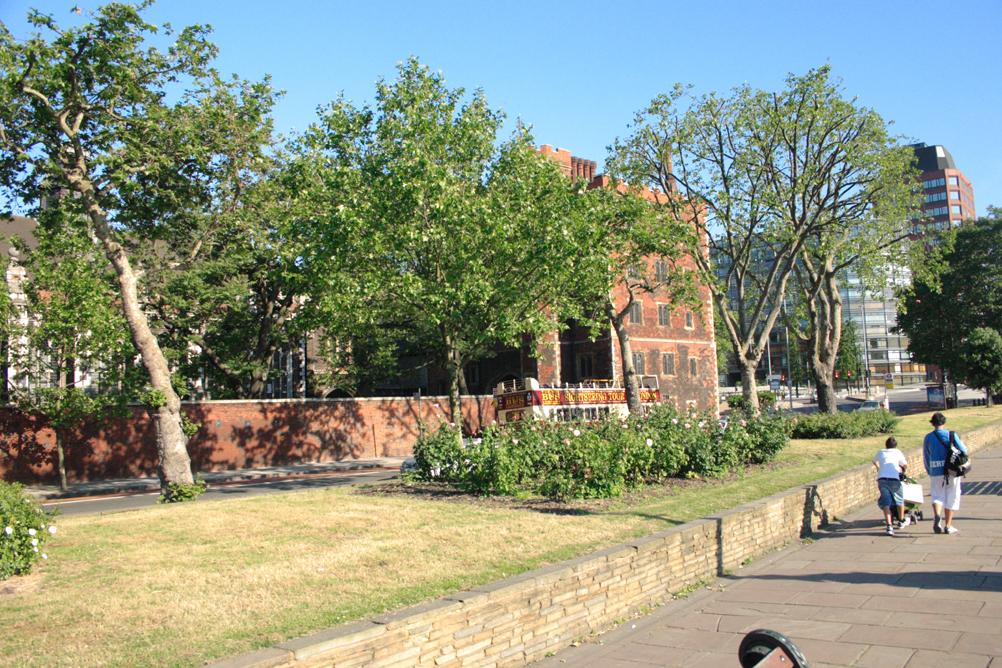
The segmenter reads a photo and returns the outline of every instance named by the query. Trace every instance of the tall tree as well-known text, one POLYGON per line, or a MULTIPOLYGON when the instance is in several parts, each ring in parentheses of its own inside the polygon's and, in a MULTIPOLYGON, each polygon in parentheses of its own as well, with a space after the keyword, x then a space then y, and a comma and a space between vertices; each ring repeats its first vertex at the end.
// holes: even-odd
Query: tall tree
POLYGON ((623 381, 627 404, 631 412, 643 412, 639 381, 634 362, 628 323, 644 294, 655 294, 661 300, 674 305, 688 307, 699 313, 699 301, 688 255, 688 248, 696 246, 689 241, 690 227, 666 216, 653 206, 654 195, 643 196, 634 189, 623 186, 593 189, 583 196, 589 200, 589 234, 581 248, 575 286, 576 304, 583 309, 575 313, 579 321, 591 324, 594 330, 612 326, 619 339, 623 381))
POLYGON ((7 328, 11 335, 10 363, 15 372, 11 392, 13 401, 24 413, 41 418, 54 430, 57 459, 56 464, 62 490, 67 490, 66 451, 70 434, 88 424, 100 424, 110 418, 125 415, 127 402, 136 398, 135 375, 132 362, 136 355, 113 291, 114 283, 109 266, 84 226, 63 220, 60 209, 49 209, 40 216, 40 224, 35 233, 38 246, 23 253, 28 276, 23 285, 25 304, 15 312, 7 328))
POLYGON ((164 269, 151 275, 145 286, 144 297, 154 315, 155 325, 162 331, 158 339, 176 361, 181 375, 189 379, 204 376, 216 389, 214 398, 263 398, 273 370, 272 361, 276 351, 296 345, 295 338, 305 333, 297 329, 296 312, 309 289, 301 280, 303 271, 297 249, 298 240, 289 237, 290 194, 286 187, 283 156, 277 148, 252 167, 256 175, 245 185, 237 215, 223 217, 198 260, 180 272, 167 263, 159 263, 164 269))
POLYGON ((860 342, 860 332, 855 320, 847 318, 842 325, 840 341, 834 368, 845 381, 847 386, 852 379, 862 379, 864 371, 864 357, 860 342))
POLYGON ((999 330, 1002 322, 1002 210, 989 206, 989 215, 952 230, 943 231, 937 238, 917 249, 912 258, 913 281, 899 292, 897 333, 904 333, 909 337, 908 349, 916 363, 939 365, 956 382, 962 378, 964 342, 969 334, 980 328, 999 330))
MULTIPOLYGON (((887 182, 897 184, 897 174, 884 174, 884 152, 896 150, 877 115, 843 99, 839 83, 830 81, 830 68, 826 66, 799 76, 789 75, 784 90, 771 94, 742 86, 725 99, 712 94, 690 99, 684 108, 689 89, 677 85, 672 93, 656 97, 649 107, 636 115, 631 136, 612 146, 611 171, 629 182, 650 184, 666 192, 678 191, 681 196, 658 200, 680 218, 695 221, 700 235, 710 238, 710 258, 695 252, 700 280, 711 288, 739 366, 746 406, 759 410, 755 375, 770 333, 782 314, 784 298, 799 269, 817 293, 835 300, 838 288, 829 279, 830 248, 848 234, 847 229, 876 219, 892 202, 882 204, 887 182), (822 266, 808 269, 804 262, 809 250, 821 251, 822 266)), ((829 377, 842 319, 833 312, 817 309, 819 342, 815 370, 829 377)))
POLYGON ((159 29, 140 18, 149 1, 137 6, 113 3, 101 8, 81 27, 60 28, 52 17, 32 10, 27 20, 40 32, 23 41, 15 39, 4 25, 0 28, 0 180, 10 195, 31 203, 57 193, 68 193, 68 205, 85 217, 116 273, 120 300, 131 335, 149 378, 146 406, 157 433, 158 469, 163 493, 170 494, 169 484, 193 485, 178 397, 171 383, 171 369, 148 322, 139 294, 145 269, 135 263, 136 246, 153 243, 173 253, 172 264, 183 267, 201 252, 219 215, 233 211, 241 193, 240 180, 245 165, 259 157, 263 138, 271 134, 267 119, 274 96, 267 83, 252 86, 239 81, 225 82, 208 66, 217 49, 206 40, 207 29, 196 25, 175 33, 166 25, 165 32, 176 40, 164 52, 146 42, 159 29))
POLYGON ((452 420, 461 424, 459 394, 462 370, 467 363, 491 354, 499 344, 520 345, 524 334, 538 335, 555 330, 577 263, 578 234, 574 223, 583 219, 586 200, 577 196, 578 186, 563 176, 556 164, 538 154, 527 131, 520 126, 508 140, 497 141, 505 115, 490 109, 481 90, 465 99, 463 89, 448 89, 441 75, 433 73, 412 58, 400 65, 396 82, 378 81, 375 107, 356 108, 342 97, 323 110, 320 122, 304 136, 299 172, 304 186, 296 204, 297 217, 314 243, 304 250, 303 261, 318 292, 307 304, 331 337, 391 327, 413 351, 425 351, 447 371, 452 420))
POLYGON ((986 392, 986 405, 993 405, 993 395, 1002 392, 1002 335, 995 329, 981 327, 972 331, 964 342, 961 347, 959 372, 964 383, 971 387, 982 389, 986 392))

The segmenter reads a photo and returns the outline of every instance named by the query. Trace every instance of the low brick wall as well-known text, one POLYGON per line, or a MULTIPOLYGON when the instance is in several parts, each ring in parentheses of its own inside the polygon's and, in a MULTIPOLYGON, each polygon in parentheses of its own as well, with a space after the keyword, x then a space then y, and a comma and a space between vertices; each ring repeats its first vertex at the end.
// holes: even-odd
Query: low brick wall
MULTIPOLYGON (((370 666, 385 668, 424 666, 431 668, 522 666, 570 644, 574 638, 605 629, 638 608, 664 600, 687 585, 714 578, 724 571, 806 536, 835 517, 847 515, 864 504, 874 502, 876 496, 875 471, 869 463, 830 478, 793 489, 653 535, 376 618, 343 626, 213 664, 214 668, 287 667, 304 668, 370 666)), ((971 452, 1002 441, 1002 422, 961 435, 971 452)), ((921 460, 921 450, 905 453, 914 468, 921 460)))
MULTIPOLYGON (((189 441, 188 450, 194 472, 240 469, 350 459, 410 455, 419 434, 419 417, 432 426, 441 422, 448 411, 448 397, 423 397, 420 401, 407 397, 347 399, 183 402, 182 410, 201 427, 189 441)), ((129 418, 114 421, 105 427, 69 433, 66 448, 69 483, 114 478, 156 477, 156 455, 155 430, 144 409, 136 407, 129 418)), ((16 410, 0 409, 0 479, 32 485, 58 481, 54 436, 49 426, 16 410)), ((492 396, 462 397, 462 408, 467 429, 476 432, 496 418, 492 396)))

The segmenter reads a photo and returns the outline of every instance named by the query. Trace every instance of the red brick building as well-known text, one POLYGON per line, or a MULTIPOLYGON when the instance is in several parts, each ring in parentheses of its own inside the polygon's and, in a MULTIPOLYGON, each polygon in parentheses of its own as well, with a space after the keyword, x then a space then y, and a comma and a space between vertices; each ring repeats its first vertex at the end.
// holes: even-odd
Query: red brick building
MULTIPOLYGON (((698 294, 703 305, 701 312, 676 309, 658 294, 639 293, 634 311, 627 317, 627 328, 630 336, 635 368, 639 374, 657 376, 661 394, 681 408, 691 404, 700 409, 716 409, 718 383, 712 302, 709 290, 701 285, 698 294)), ((530 356, 528 347, 500 351, 496 357, 471 364, 467 370, 467 383, 470 393, 489 394, 499 381, 532 376, 544 384, 577 383, 591 379, 622 379, 622 365, 620 344, 611 326, 593 340, 589 329, 570 322, 565 330, 553 335, 539 347, 538 357, 530 356)), ((557 161, 569 177, 587 180, 589 188, 610 187, 609 178, 595 173, 596 162, 575 157, 565 150, 542 145, 540 153, 557 161)), ((616 304, 624 304, 628 298, 625 285, 619 285, 614 295, 616 304)), ((660 194, 645 190, 645 196, 653 199, 660 194)), ((649 269, 655 270, 653 257, 649 269)))

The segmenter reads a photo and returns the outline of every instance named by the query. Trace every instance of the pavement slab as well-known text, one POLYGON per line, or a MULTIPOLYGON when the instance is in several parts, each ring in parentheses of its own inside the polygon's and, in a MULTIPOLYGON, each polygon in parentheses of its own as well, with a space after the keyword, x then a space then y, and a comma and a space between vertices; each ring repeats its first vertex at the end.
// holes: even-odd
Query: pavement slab
MULTIPOLYGON (((926 508, 926 520, 887 537, 879 508, 869 506, 817 535, 815 540, 793 545, 748 564, 735 573, 720 578, 712 589, 701 588, 688 598, 656 608, 645 624, 636 623, 637 629, 620 628, 592 639, 600 649, 569 648, 534 664, 540 668, 575 666, 623 668, 660 667, 738 668, 737 649, 746 632, 764 627, 787 635, 803 652, 813 668, 835 667, 860 668, 1002 668, 1002 444, 976 453, 977 466, 964 484, 965 494, 954 522, 961 532, 953 535, 933 534, 930 508, 926 508)), ((929 480, 922 480, 927 496, 929 480)))
MULTIPOLYGON (((968 654, 957 652, 918 650, 913 656, 905 668, 987 668, 992 658, 981 654, 968 654)), ((997 661, 993 665, 1001 663, 997 661)))

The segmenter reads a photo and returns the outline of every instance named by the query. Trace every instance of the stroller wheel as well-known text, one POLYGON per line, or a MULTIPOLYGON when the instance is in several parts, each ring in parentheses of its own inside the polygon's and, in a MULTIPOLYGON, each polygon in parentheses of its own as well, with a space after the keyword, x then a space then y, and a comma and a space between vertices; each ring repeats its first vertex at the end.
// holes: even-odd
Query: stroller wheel
POLYGON ((777 659, 782 662, 774 665, 782 665, 791 668, 809 668, 809 664, 800 650, 790 640, 780 633, 764 629, 760 629, 748 633, 741 641, 738 654, 742 668, 753 668, 766 660, 775 649, 785 654, 787 661, 783 661, 778 655, 771 655, 768 665, 772 665, 772 660, 777 659))
POLYGON ((915 514, 917 520, 921 520, 925 518, 924 517, 922 511, 916 511, 915 514))

